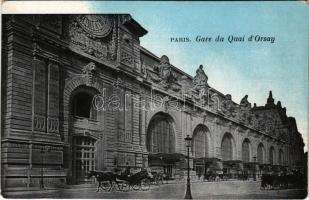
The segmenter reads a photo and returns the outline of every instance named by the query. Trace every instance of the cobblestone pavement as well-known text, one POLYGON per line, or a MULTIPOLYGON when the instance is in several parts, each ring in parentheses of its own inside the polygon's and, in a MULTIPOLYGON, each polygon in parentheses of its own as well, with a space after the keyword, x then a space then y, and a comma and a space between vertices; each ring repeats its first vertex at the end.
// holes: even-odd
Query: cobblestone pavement
MULTIPOLYGON (((104 191, 96 192, 96 187, 92 186, 90 187, 83 186, 64 189, 47 189, 39 191, 13 191, 3 192, 2 195, 7 198, 79 198, 108 199, 112 198, 119 199, 126 199, 130 198, 139 199, 183 199, 185 193, 186 185, 182 183, 180 184, 166 184, 159 186, 151 186, 150 190, 146 191, 133 191, 123 192, 119 191, 105 192, 104 191)), ((250 199, 254 198, 261 199, 271 199, 278 198, 276 199, 291 198, 295 199, 298 198, 305 198, 308 193, 304 190, 297 190, 293 189, 285 190, 259 190, 259 182, 245 181, 246 182, 238 181, 226 181, 224 182, 200 182, 192 183, 192 195, 194 199, 250 199)))

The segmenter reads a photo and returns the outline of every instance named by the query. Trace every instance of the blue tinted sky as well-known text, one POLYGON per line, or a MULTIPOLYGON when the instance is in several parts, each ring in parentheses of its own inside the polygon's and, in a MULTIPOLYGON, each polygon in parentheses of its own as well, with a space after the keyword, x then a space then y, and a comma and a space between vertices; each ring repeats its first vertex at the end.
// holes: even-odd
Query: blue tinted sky
POLYGON ((90 9, 96 12, 107 13, 130 13, 149 33, 141 39, 141 45, 159 56, 165 54, 169 57, 172 64, 193 76, 199 64, 203 64, 210 85, 225 94, 231 94, 234 101, 239 102, 245 94, 249 94, 249 101, 258 105, 265 105, 268 93, 272 89, 275 100, 280 100, 283 106, 287 108, 287 114, 296 118, 299 130, 302 134, 306 144, 307 137, 308 69, 308 43, 309 15, 308 4, 302 2, 182 2, 90 2, 90 9), (275 43, 235 43, 231 44, 227 42, 219 43, 170 43, 170 37, 179 37, 186 36, 194 40, 197 35, 216 37, 218 35, 226 37, 231 35, 248 37, 253 34, 263 36, 275 36, 275 43))

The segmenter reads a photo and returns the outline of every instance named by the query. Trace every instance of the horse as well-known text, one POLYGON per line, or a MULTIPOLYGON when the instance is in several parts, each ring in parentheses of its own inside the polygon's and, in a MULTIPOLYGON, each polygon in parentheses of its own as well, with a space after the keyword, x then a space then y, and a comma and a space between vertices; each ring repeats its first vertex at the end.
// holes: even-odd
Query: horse
POLYGON ((102 182, 107 181, 109 181, 110 185, 109 189, 108 190, 109 192, 112 188, 113 184, 114 181, 117 185, 119 189, 119 186, 117 180, 116 181, 117 175, 112 172, 103 172, 93 171, 89 171, 87 177, 87 179, 91 178, 93 176, 95 177, 98 183, 98 187, 96 192, 98 192, 101 187, 104 190, 102 182))

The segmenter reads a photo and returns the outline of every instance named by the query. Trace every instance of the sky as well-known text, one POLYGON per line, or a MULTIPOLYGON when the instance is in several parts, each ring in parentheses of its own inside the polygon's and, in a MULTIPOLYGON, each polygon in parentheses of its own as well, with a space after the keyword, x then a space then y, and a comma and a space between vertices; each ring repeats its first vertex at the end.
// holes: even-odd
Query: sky
POLYGON ((303 2, 179 2, 91 2, 90 9, 101 13, 128 13, 147 30, 148 34, 141 38, 141 45, 158 56, 167 55, 173 65, 193 76, 201 63, 208 77, 208 83, 214 88, 225 94, 231 94, 234 101, 238 103, 248 93, 250 103, 257 103, 258 106, 265 105, 270 89, 276 102, 280 100, 283 107, 287 107, 287 115, 296 118, 299 131, 303 136, 305 144, 307 145, 308 81, 308 55, 309 5, 303 2), (238 42, 230 43, 226 41, 222 42, 200 43, 194 41, 197 35, 215 37, 219 35, 227 39, 229 35, 237 36, 246 38, 252 35, 257 35, 265 37, 275 37, 275 42, 238 42), (188 43, 170 43, 170 37, 189 37, 192 42, 188 43))
POLYGON ((307 148, 308 139, 307 134, 308 125, 307 121, 308 105, 308 48, 309 26, 309 4, 304 2, 264 2, 186 2, 161 2, 95 1, 40 2, 17 2, 5 1, 2 6, 3 13, 109 13, 128 13, 147 30, 148 34, 141 38, 141 45, 159 57, 166 54, 174 66, 193 76, 198 66, 202 64, 207 75, 210 86, 225 94, 231 94, 234 101, 238 103, 247 94, 251 103, 257 103, 258 106, 265 105, 269 90, 272 90, 276 102, 280 100, 283 107, 287 107, 287 115, 295 117, 299 131, 302 135, 307 148), (250 35, 267 37, 275 37, 275 42, 238 42, 230 43, 225 40, 230 35, 248 38, 250 35), (214 38, 219 35, 225 38, 224 42, 199 43, 194 41, 197 35, 214 38), (170 37, 188 37, 193 41, 189 43, 170 43, 170 37))

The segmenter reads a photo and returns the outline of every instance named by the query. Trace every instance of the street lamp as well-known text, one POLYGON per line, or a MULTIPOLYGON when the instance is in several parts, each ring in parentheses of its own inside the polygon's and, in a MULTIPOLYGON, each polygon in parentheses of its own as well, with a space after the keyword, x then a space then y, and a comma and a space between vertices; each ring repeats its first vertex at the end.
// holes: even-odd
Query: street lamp
POLYGON ((254 156, 253 158, 254 164, 253 162, 254 169, 253 167, 254 172, 253 170, 254 174, 254 178, 253 176, 255 182, 256 180, 256 156, 254 156))
POLYGON ((48 147, 44 148, 42 147, 40 151, 41 155, 41 164, 42 162, 41 169, 41 175, 40 184, 40 188, 42 189, 46 188, 44 186, 44 178, 43 180, 44 173, 44 169, 45 165, 44 160, 44 154, 47 152, 49 152, 49 148, 48 147))
POLYGON ((187 163, 188 161, 187 166, 187 186, 186 190, 185 199, 192 199, 191 191, 190 178, 190 171, 189 156, 189 152, 191 145, 192 138, 188 137, 190 136, 188 134, 186 138, 185 137, 185 142, 187 149, 187 163))

